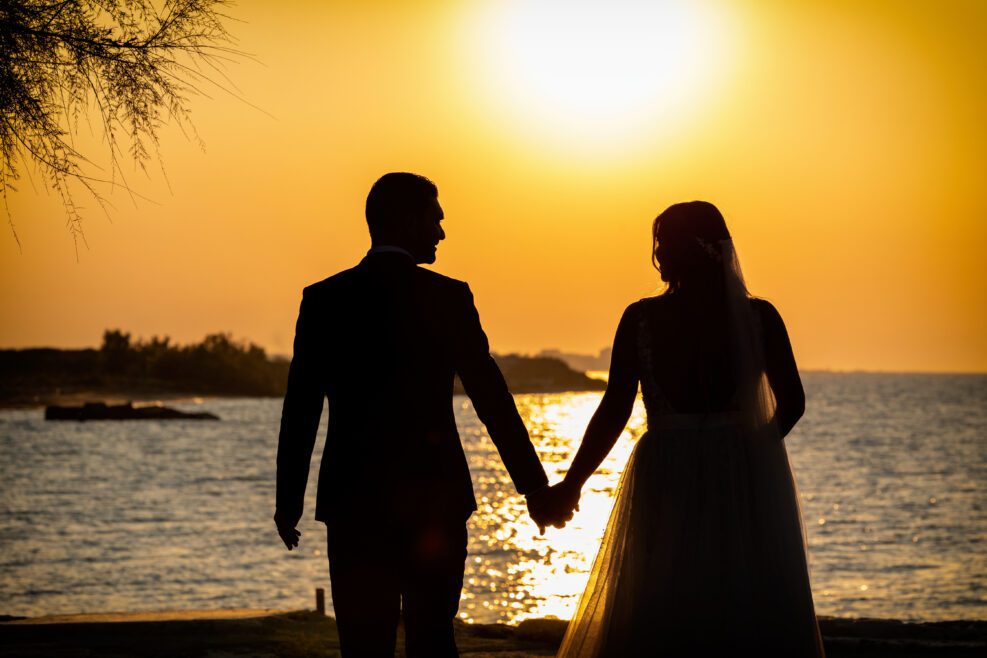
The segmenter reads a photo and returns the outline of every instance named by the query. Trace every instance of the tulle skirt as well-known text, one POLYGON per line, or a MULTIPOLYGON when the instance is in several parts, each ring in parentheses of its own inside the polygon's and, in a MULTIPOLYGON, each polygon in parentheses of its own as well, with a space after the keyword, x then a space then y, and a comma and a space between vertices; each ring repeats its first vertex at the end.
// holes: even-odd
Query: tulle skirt
POLYGON ((588 583, 558 655, 567 658, 632 658, 636 656, 704 656, 740 653, 762 656, 823 656, 823 649, 812 602, 804 537, 795 484, 783 441, 751 440, 728 415, 663 415, 636 444, 618 487, 614 508, 588 583))

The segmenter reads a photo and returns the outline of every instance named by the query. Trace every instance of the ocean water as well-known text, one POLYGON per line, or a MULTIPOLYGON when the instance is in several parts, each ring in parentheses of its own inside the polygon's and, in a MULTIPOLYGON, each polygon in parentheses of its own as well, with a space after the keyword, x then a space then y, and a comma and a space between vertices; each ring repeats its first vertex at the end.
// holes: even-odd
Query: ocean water
MULTIPOLYGON (((285 551, 272 524, 279 399, 206 399, 173 404, 183 409, 215 411, 222 421, 45 423, 40 410, 0 410, 0 615, 32 615, 83 612, 234 607, 313 608, 315 587, 329 587, 323 526, 311 520, 324 420, 313 462, 300 550, 285 551)), ((799 485, 810 550, 812 584, 818 614, 919 620, 987 619, 987 375, 856 374, 806 373, 807 414, 786 441, 799 485)), ((612 492, 632 447, 644 430, 644 411, 639 401, 623 436, 584 491, 580 511, 567 527, 539 536, 467 397, 454 401, 480 507, 471 519, 469 554, 460 617, 477 622, 517 622, 533 616, 572 616, 612 505, 612 492)), ((600 393, 516 395, 518 406, 553 482, 566 471, 600 393)))

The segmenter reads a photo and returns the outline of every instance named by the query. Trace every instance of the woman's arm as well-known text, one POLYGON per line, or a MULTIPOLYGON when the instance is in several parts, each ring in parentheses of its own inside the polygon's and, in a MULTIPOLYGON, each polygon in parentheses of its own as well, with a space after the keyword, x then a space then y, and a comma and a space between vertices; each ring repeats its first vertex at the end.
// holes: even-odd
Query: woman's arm
POLYGON ((617 329, 612 350, 610 372, 607 388, 598 408, 591 419, 573 462, 565 477, 563 483, 570 494, 574 494, 577 501, 579 491, 584 483, 600 465, 622 432, 631 414, 638 389, 637 344, 639 309, 634 304, 625 310, 617 329))
POLYGON ((763 329, 765 362, 767 378, 777 403, 775 418, 781 436, 786 437, 804 413, 805 405, 805 396, 789 337, 784 323, 779 313, 771 303, 764 300, 757 300, 757 308, 763 329))

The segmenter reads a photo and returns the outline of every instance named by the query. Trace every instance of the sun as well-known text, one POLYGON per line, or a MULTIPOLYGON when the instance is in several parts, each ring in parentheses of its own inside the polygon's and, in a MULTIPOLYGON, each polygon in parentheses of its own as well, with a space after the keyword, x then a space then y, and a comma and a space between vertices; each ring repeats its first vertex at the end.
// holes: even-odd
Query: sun
POLYGON ((567 139, 612 139, 630 136, 659 122, 677 120, 694 109, 701 96, 715 83, 718 64, 722 63, 725 43, 722 17, 698 0, 673 2, 665 0, 611 0, 606 2, 528 0, 497 4, 484 14, 479 37, 491 99, 516 117, 521 116, 543 132, 554 133, 567 139))

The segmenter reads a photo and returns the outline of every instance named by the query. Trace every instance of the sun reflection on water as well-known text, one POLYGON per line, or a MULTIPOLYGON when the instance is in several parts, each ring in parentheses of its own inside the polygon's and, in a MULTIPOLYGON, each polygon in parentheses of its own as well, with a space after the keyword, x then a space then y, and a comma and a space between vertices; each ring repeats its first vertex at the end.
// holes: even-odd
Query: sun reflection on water
MULTIPOLYGON (((496 621, 517 623, 528 618, 546 617, 571 618, 586 582, 613 504, 613 493, 635 442, 645 430, 644 406, 638 400, 627 427, 610 454, 584 488, 579 512, 563 530, 549 528, 543 537, 527 515, 524 498, 517 494, 490 438, 478 423, 466 437, 479 507, 470 520, 470 544, 459 617, 466 621, 496 621)), ((600 400, 601 393, 517 396, 517 405, 552 484, 562 479, 571 462, 587 425, 600 400)))

